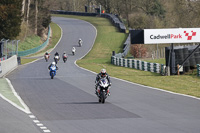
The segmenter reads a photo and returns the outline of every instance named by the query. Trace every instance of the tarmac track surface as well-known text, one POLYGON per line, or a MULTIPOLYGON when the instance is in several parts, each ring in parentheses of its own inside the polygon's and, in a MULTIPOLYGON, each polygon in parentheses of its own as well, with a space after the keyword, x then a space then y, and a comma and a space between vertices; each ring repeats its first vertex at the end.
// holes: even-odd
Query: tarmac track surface
POLYGON ((50 62, 45 62, 44 59, 28 65, 21 66, 9 75, 7 76, 11 81, 13 86, 28 106, 33 114, 49 129, 54 133, 123 133, 199 133, 200 129, 200 101, 196 99, 169 93, 129 83, 116 79, 111 77, 112 83, 111 96, 107 98, 105 104, 100 104, 94 92, 94 83, 96 74, 90 72, 77 67, 74 63, 75 61, 87 53, 93 45, 96 34, 97 34, 95 28, 90 24, 82 20, 54 17, 53 21, 61 26, 63 32, 63 36, 59 44, 51 54, 50 62), (50 79, 48 68, 49 63, 53 61, 53 55, 57 50, 60 54, 65 50, 68 54, 68 59, 65 64, 61 59, 58 64, 59 69, 54 80, 50 79), (71 54, 71 50, 74 45, 77 50, 75 57, 71 54), (78 38, 82 38, 83 42, 83 47, 78 47, 78 38))

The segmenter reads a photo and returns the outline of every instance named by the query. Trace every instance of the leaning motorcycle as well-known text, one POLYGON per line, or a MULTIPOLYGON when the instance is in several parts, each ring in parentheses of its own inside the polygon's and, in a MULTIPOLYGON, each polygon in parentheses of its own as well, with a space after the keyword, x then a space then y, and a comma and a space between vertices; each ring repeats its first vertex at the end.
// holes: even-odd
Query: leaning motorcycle
POLYGON ((72 54, 75 55, 75 51, 77 50, 73 49, 72 50, 72 54))
POLYGON ((56 74, 56 69, 57 71, 56 66, 51 66, 50 69, 50 75, 52 80, 56 74))
POLYGON ((48 61, 50 56, 48 55, 44 55, 44 57, 46 61, 47 63, 48 61))
POLYGON ((96 94, 99 99, 100 104, 101 103, 105 103, 105 99, 108 97, 110 85, 107 79, 105 78, 101 78, 103 79, 99 79, 101 80, 99 81, 96 94))
POLYGON ((57 54, 54 58, 55 63, 57 64, 59 60, 59 56, 57 54))
POLYGON ((82 41, 80 40, 78 42, 80 48, 82 45, 82 41))

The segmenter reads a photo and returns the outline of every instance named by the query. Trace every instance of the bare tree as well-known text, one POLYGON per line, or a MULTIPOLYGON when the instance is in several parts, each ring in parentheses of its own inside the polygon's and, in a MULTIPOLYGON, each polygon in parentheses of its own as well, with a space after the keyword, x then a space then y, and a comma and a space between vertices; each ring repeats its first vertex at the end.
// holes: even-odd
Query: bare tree
POLYGON ((25 37, 26 38, 29 25, 29 19, 30 5, 31 1, 29 0, 28 1, 27 9, 26 22, 26 30, 24 38, 25 41, 25 37))
POLYGON ((38 23, 37 25, 38 17, 38 0, 35 0, 35 35, 37 35, 37 31, 38 23))

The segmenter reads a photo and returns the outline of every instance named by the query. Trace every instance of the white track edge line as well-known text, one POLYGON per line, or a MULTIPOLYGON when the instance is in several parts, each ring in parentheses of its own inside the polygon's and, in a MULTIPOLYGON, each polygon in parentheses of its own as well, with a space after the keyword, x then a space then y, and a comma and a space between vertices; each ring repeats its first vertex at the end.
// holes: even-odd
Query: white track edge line
MULTIPOLYGON (((7 80, 8 84, 12 91, 12 92, 19 101, 24 108, 24 109, 19 106, 16 104, 12 102, 12 100, 10 103, 19 109, 23 111, 28 114, 30 114, 31 113, 29 108, 28 107, 17 93, 12 85, 10 80, 8 78, 4 78, 7 80)), ((10 101, 10 100, 7 99, 7 101, 10 101)))

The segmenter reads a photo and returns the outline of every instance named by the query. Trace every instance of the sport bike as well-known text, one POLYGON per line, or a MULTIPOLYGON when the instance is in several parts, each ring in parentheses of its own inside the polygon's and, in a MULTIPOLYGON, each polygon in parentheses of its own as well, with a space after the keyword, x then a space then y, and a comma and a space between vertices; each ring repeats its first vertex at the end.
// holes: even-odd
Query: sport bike
POLYGON ((67 55, 63 55, 63 58, 64 64, 67 60, 67 55))
POLYGON ((52 80, 56 74, 56 69, 57 71, 56 66, 51 66, 50 69, 50 75, 52 80))
POLYGON ((46 61, 47 62, 48 62, 50 55, 44 55, 44 57, 46 61))
POLYGON ((60 59, 58 55, 57 54, 54 58, 55 63, 57 64, 59 60, 60 59))
POLYGON ((100 104, 101 103, 105 103, 105 99, 108 97, 110 85, 107 79, 105 78, 101 78, 98 84, 97 90, 96 94, 99 99, 100 104))

